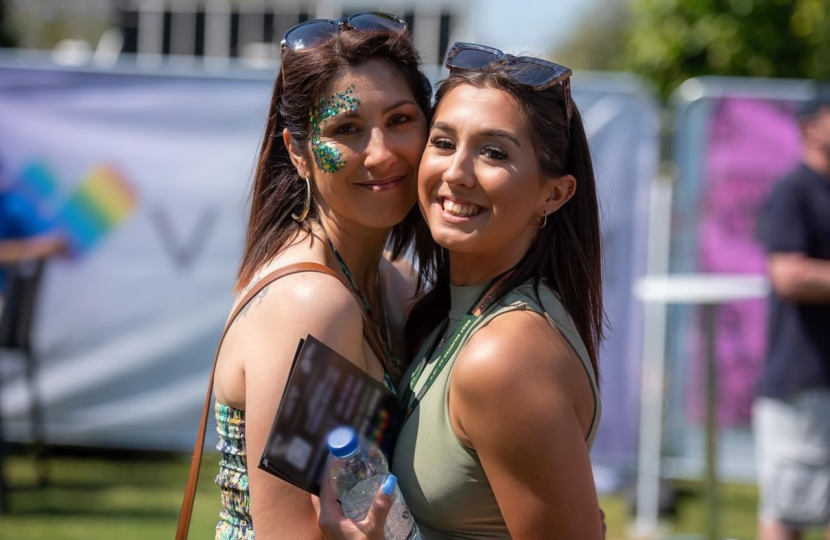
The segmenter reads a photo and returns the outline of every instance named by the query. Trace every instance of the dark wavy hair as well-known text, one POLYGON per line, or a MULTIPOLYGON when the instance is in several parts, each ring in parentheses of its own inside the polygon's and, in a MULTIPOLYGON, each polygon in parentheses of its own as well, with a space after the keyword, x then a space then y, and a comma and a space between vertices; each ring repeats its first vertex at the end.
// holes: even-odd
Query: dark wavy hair
MULTIPOLYGON (((300 213, 306 199, 306 183, 295 170, 281 134, 286 127, 296 148, 306 152, 311 130, 310 113, 314 105, 322 99, 332 80, 346 69, 359 66, 373 60, 383 61, 404 79, 425 116, 430 117, 431 84, 420 70, 420 59, 407 31, 373 31, 343 30, 325 42, 300 51, 285 50, 280 70, 276 78, 268 116, 260 149, 251 195, 251 204, 244 250, 236 284, 237 291, 251 280, 258 269, 288 244, 300 230, 311 231, 307 221, 298 224, 290 215, 300 213)), ((392 231, 390 242, 393 258, 400 256, 413 241, 417 222, 421 219, 416 206, 392 231)), ((316 217, 316 209, 313 203, 308 217, 316 217)))
MULTIPOLYGON (((502 294, 532 278, 537 299, 540 282, 556 292, 570 315, 585 345, 598 381, 598 348, 604 332, 605 316, 603 308, 601 234, 596 186, 590 152, 580 113, 574 104, 570 125, 566 125, 564 106, 565 93, 560 83, 540 92, 515 81, 507 74, 505 62, 497 62, 480 71, 455 72, 438 86, 434 111, 449 92, 463 84, 479 88, 496 88, 513 97, 523 112, 540 165, 546 175, 554 177, 571 174, 577 179, 577 187, 573 197, 558 210, 548 216, 547 224, 535 237, 529 250, 518 264, 502 294)), ((419 260, 419 286, 422 290, 432 286, 413 307, 407 321, 407 338, 411 355, 430 332, 448 315, 450 304, 448 252, 434 242, 422 219, 416 234, 415 250, 419 260)))

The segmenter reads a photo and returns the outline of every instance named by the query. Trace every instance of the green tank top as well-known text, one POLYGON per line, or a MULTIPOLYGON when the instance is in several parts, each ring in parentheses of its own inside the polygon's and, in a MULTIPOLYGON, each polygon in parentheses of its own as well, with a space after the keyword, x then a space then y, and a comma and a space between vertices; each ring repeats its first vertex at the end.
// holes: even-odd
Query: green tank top
MULTIPOLYGON (((448 412, 448 395, 450 379, 458 353, 474 333, 494 318, 509 311, 530 310, 545 315, 572 347, 582 363, 594 394, 595 412, 585 443, 590 451, 601 416, 601 403, 594 374, 587 351, 573 323, 555 293, 543 286, 539 287, 540 304, 536 299, 532 286, 528 282, 510 292, 476 321, 461 344, 401 429, 393 457, 392 470, 398 477, 401 491, 420 528, 425 540, 490 539, 511 539, 491 487, 476 452, 463 445, 453 431, 448 412)), ((445 335, 450 335, 488 284, 466 287, 451 287, 452 298, 449 324, 445 335)), ((399 395, 403 392, 412 372, 437 336, 438 329, 428 339, 403 378, 399 395)), ((432 362, 427 364, 414 390, 417 395, 434 366, 432 362)), ((441 353, 438 347, 431 361, 441 353)))

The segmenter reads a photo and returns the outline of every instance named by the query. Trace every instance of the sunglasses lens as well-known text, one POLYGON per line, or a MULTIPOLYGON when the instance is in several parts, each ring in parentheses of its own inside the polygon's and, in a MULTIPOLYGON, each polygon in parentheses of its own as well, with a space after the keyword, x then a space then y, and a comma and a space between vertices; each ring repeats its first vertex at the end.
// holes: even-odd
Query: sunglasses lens
POLYGON ((338 28, 333 22, 329 21, 318 20, 307 24, 302 24, 290 30, 286 33, 284 38, 287 46, 291 49, 297 51, 313 46, 331 37, 337 32, 338 28))
POLYGON ((475 49, 461 49, 454 57, 451 62, 451 65, 458 68, 475 70, 483 68, 498 59, 497 55, 492 52, 475 49))
POLYGON ((405 27, 405 23, 396 17, 385 13, 361 13, 351 16, 348 20, 349 24, 355 29, 363 31, 398 31, 405 27))
POLYGON ((557 71, 552 66, 548 66, 527 62, 518 62, 510 66, 509 70, 510 74, 516 81, 532 86, 540 86, 552 80, 556 77, 557 71))

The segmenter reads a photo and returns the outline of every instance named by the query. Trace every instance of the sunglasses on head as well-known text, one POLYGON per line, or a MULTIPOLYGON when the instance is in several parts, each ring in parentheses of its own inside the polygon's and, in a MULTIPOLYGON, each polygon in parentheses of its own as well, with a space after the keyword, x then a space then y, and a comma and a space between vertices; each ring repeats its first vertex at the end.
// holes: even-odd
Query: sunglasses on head
POLYGON ((498 61, 504 60, 506 64, 506 72, 516 82, 527 85, 537 91, 549 88, 556 84, 562 83, 564 95, 564 103, 566 118, 566 125, 569 126, 572 114, 572 103, 570 85, 571 69, 555 63, 538 58, 522 56, 518 57, 508 54, 496 48, 470 43, 456 42, 447 53, 445 65, 451 72, 458 71, 476 71, 481 70, 498 61))
POLYGON ((401 31, 407 28, 405 21, 393 15, 380 12, 359 12, 347 17, 342 17, 336 20, 326 19, 318 19, 301 23, 291 28, 285 33, 280 45, 282 55, 286 48, 296 51, 311 47, 329 39, 339 32, 345 29, 364 31, 401 31))

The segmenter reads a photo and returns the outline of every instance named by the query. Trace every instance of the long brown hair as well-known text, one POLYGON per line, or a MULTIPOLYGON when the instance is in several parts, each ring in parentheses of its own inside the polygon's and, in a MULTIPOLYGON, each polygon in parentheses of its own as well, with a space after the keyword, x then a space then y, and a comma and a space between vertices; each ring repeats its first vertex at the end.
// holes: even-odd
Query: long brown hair
MULTIPOLYGON (((537 233, 530 248, 518 265, 502 294, 532 278, 538 300, 538 286, 542 283, 557 293, 585 344, 598 382, 598 347, 603 336, 605 319, 603 307, 601 239, 597 194, 590 152, 580 113, 574 104, 570 126, 566 125, 563 87, 559 84, 540 92, 515 81, 507 74, 505 62, 495 63, 480 71, 457 72, 441 83, 437 92, 435 109, 450 91, 462 85, 502 90, 515 99, 523 112, 532 135, 535 151, 545 176, 556 177, 571 173, 577 180, 577 188, 572 198, 557 211, 548 216, 546 226, 537 233)), ((411 353, 449 312, 450 304, 448 251, 433 241, 425 223, 421 221, 416 236, 415 249, 419 259, 419 270, 422 287, 433 286, 414 306, 407 321, 407 335, 411 353)))
MULTIPOLYGON (((236 286, 237 291, 251 280, 258 269, 281 250, 302 230, 310 231, 308 221, 298 223, 291 217, 292 213, 299 214, 305 203, 307 194, 305 180, 299 177, 292 163, 281 133, 287 128, 296 147, 305 153, 311 130, 309 113, 324 95, 332 80, 345 69, 359 66, 371 60, 382 60, 406 81, 423 113, 427 116, 430 110, 431 86, 420 70, 420 60, 407 31, 368 31, 346 30, 335 35, 328 41, 300 51, 285 50, 280 71, 276 78, 251 194, 251 205, 244 250, 236 286)), ((402 222, 394 227, 390 239, 393 258, 399 256, 409 245, 420 217, 416 206, 402 222)), ((316 209, 313 203, 308 218, 316 217, 316 209)))

